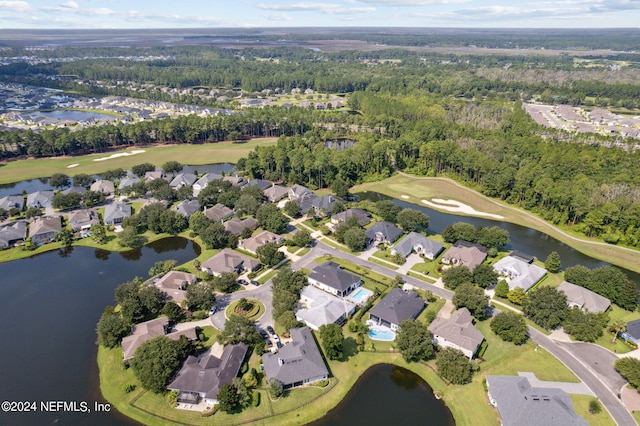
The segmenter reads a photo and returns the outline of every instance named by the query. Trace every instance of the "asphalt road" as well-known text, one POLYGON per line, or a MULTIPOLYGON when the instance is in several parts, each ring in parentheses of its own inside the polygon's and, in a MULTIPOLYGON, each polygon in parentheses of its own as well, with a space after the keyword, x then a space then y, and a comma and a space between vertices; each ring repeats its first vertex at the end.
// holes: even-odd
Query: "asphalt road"
MULTIPOLYGON (((529 326, 529 334, 532 340, 548 351, 570 369, 584 383, 595 393, 600 401, 607 409, 618 426, 636 426, 636 421, 626 409, 617 395, 617 391, 612 391, 609 386, 608 381, 615 386, 615 380, 609 380, 605 381, 593 367, 597 367, 597 371, 609 371, 604 366, 607 364, 611 365, 607 359, 599 359, 597 360, 590 358, 597 355, 599 351, 595 351, 585 358, 586 362, 580 360, 576 354, 580 354, 582 358, 585 350, 585 346, 594 346, 569 343, 564 343, 556 342, 534 328, 529 326)), ((615 376, 620 377, 618 373, 614 371, 615 376)))

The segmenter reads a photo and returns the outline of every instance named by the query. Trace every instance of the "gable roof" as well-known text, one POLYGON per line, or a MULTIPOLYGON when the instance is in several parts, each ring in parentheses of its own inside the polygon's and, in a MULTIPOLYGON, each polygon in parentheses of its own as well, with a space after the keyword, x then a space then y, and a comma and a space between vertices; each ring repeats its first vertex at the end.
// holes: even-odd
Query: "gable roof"
POLYGON ((161 317, 132 326, 131 334, 123 338, 122 343, 122 348, 125 361, 133 358, 135 352, 140 345, 146 341, 152 338, 163 335, 165 334, 165 330, 168 324, 168 317, 161 317))
POLYGON ((336 223, 345 222, 349 218, 353 216, 357 217, 359 225, 364 225, 370 222, 370 214, 366 211, 362 209, 355 208, 351 208, 339 213, 337 213, 331 217, 331 222, 336 223))
POLYGON ((482 245, 462 240, 458 240, 443 254, 442 258, 450 262, 454 261, 467 267, 472 270, 478 265, 482 263, 487 258, 488 249, 482 245))
POLYGON ((393 288, 382 300, 371 309, 370 315, 374 316, 391 324, 399 325, 402 321, 416 318, 424 308, 425 304, 424 300, 419 297, 417 293, 413 292, 406 292, 398 288, 393 288))
POLYGON ((493 267, 498 274, 507 276, 507 280, 510 291, 516 287, 522 288, 525 292, 538 282, 545 275, 547 271, 543 268, 533 264, 529 264, 515 257, 507 256, 494 264, 493 267))
POLYGON ((167 299, 179 304, 186 298, 186 288, 188 284, 196 281, 196 275, 180 271, 169 271, 154 284, 167 295, 167 299))
POLYGON ((128 176, 123 178, 122 178, 119 183, 118 188, 121 189, 131 186, 141 181, 139 177, 135 176, 128 176))
POLYGON ((108 180, 98 180, 90 185, 90 190, 96 192, 100 192, 109 194, 113 194, 115 190, 114 183, 108 180))
POLYGON ((195 174, 189 173, 179 173, 171 180, 170 185, 173 188, 177 188, 187 186, 191 186, 195 183, 197 178, 195 174))
POLYGON ((609 299, 583 287, 564 281, 558 286, 558 291, 563 291, 567 297, 567 302, 574 305, 578 306, 582 309, 594 313, 599 313, 607 310, 611 303, 609 299))
POLYGON ((247 183, 246 179, 243 177, 235 175, 236 176, 227 176, 223 177, 223 180, 229 182, 234 186, 241 187, 246 185, 247 183))
POLYGON ((219 203, 209 208, 205 208, 204 212, 205 216, 211 220, 216 221, 220 221, 232 215, 234 212, 233 210, 220 203, 219 203))
POLYGON ((174 379, 168 386, 168 390, 174 390, 188 392, 204 393, 206 399, 215 399, 223 386, 231 383, 233 379, 237 376, 248 349, 247 343, 240 342, 236 345, 226 345, 219 359, 210 353, 203 356, 199 359, 194 356, 189 356, 185 361, 174 379))
POLYGON ((130 217, 132 212, 132 208, 130 204, 120 203, 114 203, 106 206, 104 213, 104 222, 106 223, 111 222, 115 219, 120 219, 130 217))
POLYGON ((256 186, 261 190, 263 191, 269 188, 273 185, 272 182, 267 181, 262 179, 253 179, 246 184, 246 186, 256 186))
POLYGON ((223 179, 223 175, 215 173, 207 173, 205 174, 192 185, 197 189, 201 189, 200 190, 206 187, 211 181, 215 180, 219 180, 223 179))
POLYGON ((401 241, 393 247, 393 251, 401 255, 406 258, 413 251, 417 249, 428 257, 435 258, 444 248, 442 244, 428 238, 424 235, 415 232, 411 232, 401 241))
POLYGON ((347 315, 355 309, 355 304, 345 299, 339 298, 310 285, 303 287, 300 297, 305 303, 296 313, 296 317, 312 328, 317 330, 320 326, 334 323, 343 316, 347 315))
POLYGON ((42 207, 42 208, 51 207, 52 200, 54 195, 54 191, 37 191, 27 195, 27 206, 42 207))
POLYGON ((588 422, 576 414, 570 396, 565 392, 556 388, 533 388, 526 377, 512 376, 487 376, 486 380, 490 398, 496 406, 501 419, 501 423, 505 426, 536 426, 540 425, 587 426, 588 422))
POLYGON ((285 385, 289 385, 306 380, 328 375, 328 371, 326 367, 317 345, 308 327, 302 327, 300 328, 294 328, 290 330, 292 341, 284 346, 276 353, 267 353, 262 355, 266 378, 274 377, 285 385))
POLYGON ((0 246, 5 247, 14 242, 20 240, 26 239, 27 229, 27 222, 23 221, 18 221, 13 223, 0 226, 0 246))
POLYGON ((302 214, 306 214, 309 210, 313 208, 318 212, 323 211, 330 215, 336 202, 340 202, 343 203, 343 200, 330 194, 329 194, 318 197, 302 198, 298 200, 299 202, 300 210, 302 214))
POLYGON ((308 278, 336 289, 340 291, 345 291, 354 284, 361 282, 361 278, 344 270, 336 263, 332 261, 328 261, 315 267, 309 275, 308 278))
POLYGON ((86 193, 87 191, 88 190, 84 187, 73 186, 62 191, 62 194, 67 195, 71 193, 76 193, 82 195, 86 193))
POLYGON ((100 224, 99 218, 95 210, 89 209, 82 209, 80 210, 73 211, 68 214, 68 220, 69 224, 73 230, 77 232, 84 226, 96 224, 100 224))
POLYGON ((382 237, 386 241, 390 243, 394 242, 402 235, 402 231, 398 227, 391 223, 387 221, 382 221, 376 223, 370 228, 366 231, 366 236, 369 241, 375 241, 378 237, 382 237))
POLYGON ((298 184, 295 184, 289 188, 288 191, 289 198, 293 200, 301 199, 302 198, 312 196, 310 195, 315 195, 312 190, 308 188, 298 184))
POLYGON ((276 202, 280 200, 288 195, 288 188, 280 185, 274 185, 264 190, 263 189, 263 193, 269 202, 276 202))
POLYGON ((235 272, 239 269, 249 270, 250 271, 256 268, 261 263, 257 260, 241 254, 229 248, 226 248, 221 251, 204 262, 201 265, 203 269, 214 273, 235 272))
POLYGON ((34 237, 41 234, 46 234, 52 232, 60 232, 62 229, 61 217, 57 216, 55 217, 38 217, 30 224, 29 229, 29 236, 34 237))
POLYGON ((267 243, 279 244, 285 241, 282 236, 276 234, 269 231, 263 231, 263 232, 254 237, 241 240, 238 245, 240 249, 241 248, 256 254, 258 248, 262 246, 267 243))
POLYGON ((0 209, 4 209, 4 210, 8 211, 13 208, 22 209, 25 201, 23 195, 11 195, 13 196, 8 196, 0 198, 0 209))
POLYGON ((461 348, 474 352, 485 338, 480 331, 473 325, 473 318, 469 310, 465 307, 456 310, 448 319, 439 317, 435 318, 428 328, 435 336, 439 336, 456 345, 461 348))
POLYGON ((200 205, 197 199, 192 200, 185 200, 180 203, 173 208, 174 211, 188 218, 194 213, 200 210, 200 205))
POLYGON ((257 227, 257 220, 252 217, 248 217, 244 219, 240 220, 239 218, 235 217, 223 223, 225 230, 226 230, 233 235, 237 236, 241 234, 245 229, 249 228, 253 228, 257 227))

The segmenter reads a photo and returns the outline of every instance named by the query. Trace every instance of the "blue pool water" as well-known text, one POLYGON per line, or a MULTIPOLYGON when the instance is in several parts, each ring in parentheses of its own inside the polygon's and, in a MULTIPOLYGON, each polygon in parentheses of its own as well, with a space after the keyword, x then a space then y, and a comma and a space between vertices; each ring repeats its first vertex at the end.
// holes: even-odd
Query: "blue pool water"
POLYGON ((358 289, 350 296, 352 300, 359 304, 364 304, 366 301, 373 293, 369 290, 362 287, 358 289))
POLYGON ((368 334, 369 334, 369 336, 372 340, 389 341, 393 341, 395 338, 395 333, 391 331, 385 330, 370 330, 368 334))

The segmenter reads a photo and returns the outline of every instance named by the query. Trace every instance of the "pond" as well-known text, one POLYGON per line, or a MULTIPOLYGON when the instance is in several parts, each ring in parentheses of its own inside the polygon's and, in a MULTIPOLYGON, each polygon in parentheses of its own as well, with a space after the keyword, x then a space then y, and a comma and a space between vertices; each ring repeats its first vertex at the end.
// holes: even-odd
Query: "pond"
MULTIPOLYGON (((86 401, 91 406, 102 399, 99 388, 96 358, 97 354, 95 327, 105 307, 114 304, 114 288, 136 276, 147 277, 149 269, 158 261, 174 259, 180 264, 196 258, 201 248, 187 239, 175 237, 160 240, 140 249, 120 253, 83 247, 55 251, 20 260, 0 264, 0 332, 0 400, 21 401, 36 401, 39 407, 40 401, 86 401)), ((55 423, 105 425, 136 424, 115 411, 110 413, 93 413, 89 414, 69 412, 45 413, 0 413, 0 424, 23 425, 38 425, 55 423)))
POLYGON ((325 426, 347 425, 351 426, 427 424, 431 426, 450 426, 456 424, 450 411, 442 401, 435 398, 432 388, 418 375, 404 368, 389 364, 378 364, 368 369, 358 380, 342 401, 322 418, 309 424, 313 426, 325 426))
MULTIPOLYGON (((445 227, 457 222, 464 222, 485 227, 498 226, 508 231, 510 235, 510 243, 507 248, 519 250, 536 257, 543 262, 552 250, 559 253, 562 263, 562 269, 579 264, 592 268, 608 265, 610 264, 590 257, 544 233, 518 225, 506 222, 497 222, 492 220, 472 217, 466 217, 440 212, 418 205, 395 199, 375 192, 357 193, 359 199, 372 201, 391 200, 397 205, 403 208, 410 208, 419 210, 429 215, 429 230, 435 233, 442 233, 445 227)), ((640 287, 640 273, 626 269, 620 268, 636 285, 640 287)))

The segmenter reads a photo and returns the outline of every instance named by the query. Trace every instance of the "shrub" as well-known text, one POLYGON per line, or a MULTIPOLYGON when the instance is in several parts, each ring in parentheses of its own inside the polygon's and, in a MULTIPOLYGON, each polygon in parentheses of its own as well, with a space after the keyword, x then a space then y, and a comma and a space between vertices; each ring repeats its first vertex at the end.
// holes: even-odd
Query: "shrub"
POLYGON ((128 383, 128 384, 123 385, 123 390, 125 393, 129 393, 135 390, 137 385, 128 383))

